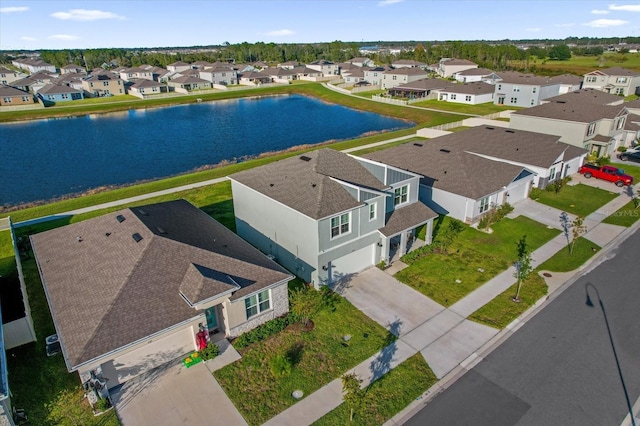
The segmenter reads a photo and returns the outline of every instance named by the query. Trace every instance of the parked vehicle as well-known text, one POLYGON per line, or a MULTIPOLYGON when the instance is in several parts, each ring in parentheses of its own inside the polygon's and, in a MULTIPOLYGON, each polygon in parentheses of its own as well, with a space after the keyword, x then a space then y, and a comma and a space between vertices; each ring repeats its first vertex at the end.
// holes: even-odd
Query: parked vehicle
POLYGON ((633 177, 624 173, 624 170, 609 165, 601 166, 590 164, 585 164, 579 169, 579 173, 583 174, 585 178, 589 178, 593 177, 609 181, 614 182, 616 186, 621 187, 627 185, 631 185, 633 182, 633 177))
POLYGON ((630 152, 629 151, 622 153, 618 154, 617 158, 623 161, 629 161, 640 162, 640 151, 632 151, 630 152))

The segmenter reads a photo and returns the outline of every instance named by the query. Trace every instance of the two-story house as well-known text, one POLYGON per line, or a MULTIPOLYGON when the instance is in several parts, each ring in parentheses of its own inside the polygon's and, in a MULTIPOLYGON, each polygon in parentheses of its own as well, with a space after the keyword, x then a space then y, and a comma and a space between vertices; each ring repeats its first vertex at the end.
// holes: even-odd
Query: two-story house
POLYGON ((111 73, 101 70, 95 70, 84 79, 82 82, 83 89, 93 97, 112 96, 118 96, 125 95, 126 92, 123 80, 111 73))
POLYGON ((404 68, 393 69, 385 71, 382 77, 381 86, 382 89, 389 89, 417 81, 428 77, 428 73, 421 68, 408 67, 404 68))
POLYGON ((421 68, 423 69, 427 67, 427 64, 418 61, 406 59, 400 59, 392 62, 392 67, 397 69, 400 68, 421 68))
POLYGON ((86 69, 83 67, 74 64, 70 64, 60 68, 61 75, 70 74, 86 74, 86 69))
POLYGON ((453 77, 456 73, 467 70, 471 69, 478 68, 478 65, 471 61, 465 59, 447 58, 442 58, 437 65, 436 71, 440 77, 446 78, 453 77))
POLYGON ((388 262, 394 257, 405 253, 414 242, 417 227, 426 226, 426 242, 430 244, 433 220, 437 215, 418 200, 419 176, 413 173, 380 163, 352 156, 330 149, 321 149, 231 175, 234 208, 237 233, 301 278, 316 285, 329 285, 382 261, 388 262))
POLYGON ((375 65, 374 61, 372 59, 365 57, 356 57, 346 61, 346 63, 351 64, 358 67, 374 67, 375 65))
POLYGON ((119 75, 122 80, 127 82, 140 79, 153 80, 153 73, 148 69, 141 67, 131 67, 120 71, 119 75))
POLYGON ((583 75, 583 88, 591 88, 617 95, 627 96, 635 94, 640 94, 640 72, 634 71, 619 67, 615 67, 606 69, 593 71, 583 75))
POLYGON ((0 84, 11 84, 16 81, 24 78, 28 76, 24 73, 9 69, 3 66, 0 66, 0 84))
POLYGON ((168 65, 167 66, 167 70, 172 74, 173 74, 191 69, 193 69, 191 65, 185 62, 181 61, 177 61, 168 65))
POLYGON ((510 128, 561 136, 561 141, 581 148, 586 149, 599 157, 613 155, 618 147, 626 145, 626 141, 635 137, 630 138, 627 134, 630 130, 625 125, 627 121, 628 111, 623 105, 605 105, 594 102, 579 101, 580 96, 570 93, 559 97, 555 101, 517 111, 511 114, 510 123, 510 128))
POLYGON ((580 89, 581 80, 578 76, 565 75, 550 77, 537 76, 532 74, 525 74, 517 72, 503 72, 498 74, 501 79, 495 83, 494 102, 497 105, 506 105, 526 108, 540 104, 542 100, 580 89))
POLYGON ((12 60, 12 64, 20 69, 27 70, 31 75, 40 71, 46 71, 52 73, 56 73, 57 71, 55 66, 44 61, 38 58, 20 58, 12 60))
POLYGON ((485 82, 490 84, 494 84, 500 79, 499 75, 495 72, 489 69, 483 68, 473 68, 462 71, 456 72, 453 76, 457 81, 462 83, 481 82, 485 82))
POLYGON ((204 67, 199 70, 199 77, 214 84, 224 85, 225 86, 238 84, 238 78, 237 71, 230 66, 216 66, 214 67, 204 67))
POLYGON ((318 60, 305 65, 309 68, 322 72, 323 76, 334 76, 339 75, 339 69, 338 64, 325 60, 318 60))
POLYGON ((381 86, 383 77, 385 72, 392 69, 387 66, 377 66, 379 67, 367 68, 363 68, 364 74, 364 81, 368 82, 373 86, 381 86))

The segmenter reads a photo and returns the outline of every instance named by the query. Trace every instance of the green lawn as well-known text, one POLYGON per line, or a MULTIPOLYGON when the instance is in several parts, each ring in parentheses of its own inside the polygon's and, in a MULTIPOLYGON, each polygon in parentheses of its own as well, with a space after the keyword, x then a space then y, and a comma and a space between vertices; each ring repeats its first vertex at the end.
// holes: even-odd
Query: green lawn
POLYGON ((628 227, 632 226, 640 217, 640 209, 636 206, 636 202, 632 200, 622 207, 613 213, 603 220, 603 223, 611 224, 616 225, 628 227))
POLYGON ((305 397, 342 375, 351 368, 368 358, 392 342, 395 338, 383 328, 354 307, 346 299, 338 298, 334 310, 325 309, 312 318, 315 325, 312 331, 304 331, 299 327, 290 327, 264 341, 255 343, 240 351, 242 355, 241 359, 215 372, 214 375, 245 419, 251 425, 259 425, 297 402, 290 394, 296 389, 303 390, 305 397), (269 362, 274 356, 287 354, 294 362, 290 374, 276 378, 270 371, 269 362), (352 336, 347 345, 343 342, 343 337, 348 334, 352 336))
MULTIPOLYGON (((531 250, 536 249, 557 235, 560 231, 552 229, 525 217, 520 216, 514 219, 504 218, 492 227, 494 233, 490 234, 468 227, 463 231, 449 249, 447 254, 433 253, 418 259, 395 275, 399 280, 412 287, 444 306, 450 306, 507 268, 516 260, 516 243, 523 235, 527 235, 527 242, 531 250)), ((440 226, 447 226, 447 219, 440 226)))
POLYGON ((636 183, 640 182, 640 167, 630 162, 626 162, 624 163, 610 163, 610 165, 617 167, 623 170, 626 174, 631 175, 634 179, 634 183, 636 183))
POLYGON ((0 276, 8 276, 16 271, 15 261, 12 241, 11 238, 10 230, 0 231, 0 276))
POLYGON ((554 74, 571 73, 580 76, 597 69, 601 69, 613 67, 622 67, 633 70, 640 70, 640 55, 636 54, 621 54, 613 52, 607 52, 602 55, 606 60, 601 65, 597 56, 574 56, 570 59, 565 61, 539 60, 530 61, 530 67, 533 66, 536 72, 547 71, 554 74))
MULTIPOLYGON (((540 196, 534 200, 544 204, 575 215, 585 217, 592 213, 618 196, 618 194, 613 192, 608 191, 582 184, 576 185, 565 185, 559 193, 548 191, 540 191, 540 196)), ((612 191, 619 189, 612 184, 612 191)))
POLYGON ((468 319, 499 329, 504 328, 528 309, 543 296, 547 294, 548 289, 544 279, 534 271, 527 280, 522 283, 519 296, 521 301, 517 303, 512 300, 516 293, 517 289, 517 283, 499 295, 490 302, 469 316, 468 319))
POLYGON ((567 272, 572 271, 578 268, 599 251, 600 251, 601 247, 594 243, 584 238, 580 237, 576 241, 571 254, 566 246, 549 259, 544 262, 537 267, 537 270, 543 271, 544 270, 555 272, 567 272))
POLYGON ((341 425, 368 426, 381 425, 403 409, 437 382, 437 379, 419 352, 402 363, 378 380, 368 386, 366 396, 366 405, 362 412, 355 414, 352 422, 349 421, 350 415, 350 408, 344 403, 312 424, 316 426, 328 426, 341 425))

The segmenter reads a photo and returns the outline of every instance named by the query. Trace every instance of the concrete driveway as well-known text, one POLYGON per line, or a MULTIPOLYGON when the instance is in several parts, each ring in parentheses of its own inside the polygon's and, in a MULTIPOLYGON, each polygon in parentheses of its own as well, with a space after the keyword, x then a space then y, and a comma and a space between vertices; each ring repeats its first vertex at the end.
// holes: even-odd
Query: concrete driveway
POLYGON ((406 335, 417 327, 444 310, 445 308, 422 294, 375 267, 372 267, 352 277, 349 282, 336 291, 342 295, 361 311, 399 337, 406 335))
POLYGON ((212 366, 202 362, 186 369, 179 359, 128 381, 116 392, 111 395, 122 425, 148 426, 178 426, 187 425, 194 426, 219 424, 224 425, 243 425, 247 424, 209 371, 212 366))

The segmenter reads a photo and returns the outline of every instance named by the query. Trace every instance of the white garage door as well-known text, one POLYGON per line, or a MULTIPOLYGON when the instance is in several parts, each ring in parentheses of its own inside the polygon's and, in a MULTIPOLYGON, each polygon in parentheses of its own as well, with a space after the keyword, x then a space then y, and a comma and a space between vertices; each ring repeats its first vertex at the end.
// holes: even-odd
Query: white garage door
POLYGON ((187 328, 177 331, 165 337, 150 342, 125 354, 119 356, 109 363, 102 364, 103 376, 109 378, 108 386, 111 388, 151 369, 157 367, 191 352, 195 350, 195 339, 192 327, 187 328))
POLYGON ((520 183, 508 188, 509 197, 507 197, 507 202, 514 205, 514 203, 524 199, 528 197, 528 191, 530 187, 531 179, 522 179, 520 183))
POLYGON ((374 264, 374 245, 370 245, 335 260, 331 262, 331 269, 329 275, 332 284, 350 276, 374 264))

